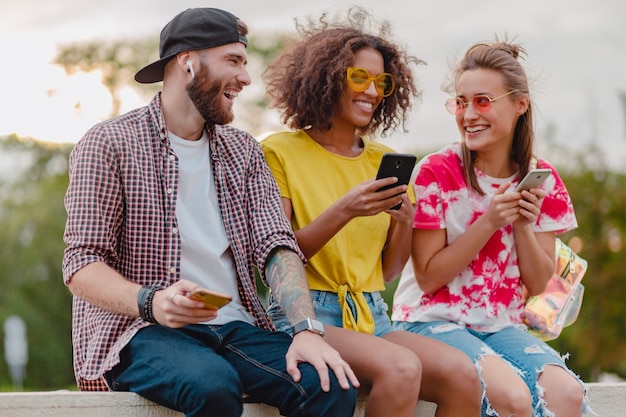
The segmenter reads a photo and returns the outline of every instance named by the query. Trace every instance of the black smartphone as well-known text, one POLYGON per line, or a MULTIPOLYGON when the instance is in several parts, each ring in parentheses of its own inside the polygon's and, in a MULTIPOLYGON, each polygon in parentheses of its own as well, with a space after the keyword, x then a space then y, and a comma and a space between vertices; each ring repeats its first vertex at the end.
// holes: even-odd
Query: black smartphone
MULTIPOLYGON (((395 187, 401 184, 408 185, 417 159, 416 155, 401 153, 385 153, 382 158, 377 174, 376 179, 391 177, 398 177, 398 182, 380 188, 376 191, 380 191, 395 187)), ((397 210, 401 207, 401 203, 391 208, 392 209, 397 210)))

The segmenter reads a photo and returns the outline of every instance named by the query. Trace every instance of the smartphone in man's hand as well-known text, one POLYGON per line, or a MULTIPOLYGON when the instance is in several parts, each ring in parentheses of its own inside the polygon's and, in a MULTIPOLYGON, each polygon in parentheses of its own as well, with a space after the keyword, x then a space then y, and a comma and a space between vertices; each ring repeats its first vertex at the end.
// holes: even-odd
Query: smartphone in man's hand
POLYGON ((187 295, 187 296, 193 300, 202 301, 205 305, 208 308, 217 310, 218 309, 229 303, 232 299, 231 295, 224 294, 214 291, 202 288, 199 288, 187 295))

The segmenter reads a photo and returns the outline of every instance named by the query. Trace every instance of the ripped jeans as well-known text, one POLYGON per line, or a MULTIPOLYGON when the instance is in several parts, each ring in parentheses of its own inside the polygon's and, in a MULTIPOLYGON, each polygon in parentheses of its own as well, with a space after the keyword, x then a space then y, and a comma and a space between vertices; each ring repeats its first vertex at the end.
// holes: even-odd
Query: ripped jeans
MULTIPOLYGON (((568 369, 564 361, 558 353, 546 343, 530 334, 526 329, 522 329, 511 326, 494 333, 479 332, 452 322, 442 321, 438 322, 393 322, 394 328, 398 330, 405 330, 432 338, 441 341, 466 353, 474 363, 478 363, 479 359, 485 355, 498 355, 513 367, 526 384, 531 392, 533 404, 533 415, 542 416, 546 415, 543 405, 540 389, 537 383, 540 374, 546 365, 556 365, 566 370, 580 382, 584 388, 584 383, 568 369)), ((483 407, 483 415, 487 414, 486 410, 490 408, 485 400, 483 407)))

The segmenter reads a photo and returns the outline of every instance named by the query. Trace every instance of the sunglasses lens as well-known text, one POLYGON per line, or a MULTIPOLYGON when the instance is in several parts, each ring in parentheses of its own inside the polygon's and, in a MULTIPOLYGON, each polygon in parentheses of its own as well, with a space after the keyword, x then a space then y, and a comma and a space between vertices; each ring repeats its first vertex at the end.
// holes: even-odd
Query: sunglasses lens
POLYGON ((446 108, 449 113, 454 115, 459 114, 464 110, 465 106, 463 101, 459 98, 451 98, 447 100, 445 104, 446 108))
MULTIPOLYGON (((475 111, 482 113, 487 112, 491 110, 491 104, 492 100, 488 96, 484 95, 477 95, 472 100, 472 105, 475 111)), ((466 110, 468 103, 465 103, 461 98, 458 97, 447 100, 445 104, 447 109, 450 114, 456 115, 461 114, 466 110)))
POLYGON ((375 83, 375 87, 378 92, 381 96, 386 97, 392 93, 394 89, 394 85, 393 78, 391 74, 384 73, 376 77, 375 83))
POLYGON ((491 109, 491 101, 488 96, 479 95, 474 97, 473 101, 473 105, 476 110, 477 111, 482 113, 487 112, 491 109))
POLYGON ((353 90, 357 92, 361 92, 365 91, 369 87, 370 77, 368 72, 362 69, 357 68, 352 70, 349 74, 348 81, 349 87, 353 90))

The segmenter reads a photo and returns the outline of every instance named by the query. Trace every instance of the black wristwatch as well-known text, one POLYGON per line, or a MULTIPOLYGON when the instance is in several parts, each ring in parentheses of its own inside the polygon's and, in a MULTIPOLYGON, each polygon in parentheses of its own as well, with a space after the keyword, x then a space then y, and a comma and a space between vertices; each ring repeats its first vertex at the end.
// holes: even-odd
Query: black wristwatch
POLYGON ((295 324, 292 328, 293 336, 294 336, 303 331, 309 331, 324 337, 325 330, 324 332, 324 326, 322 322, 313 318, 308 318, 295 324))

